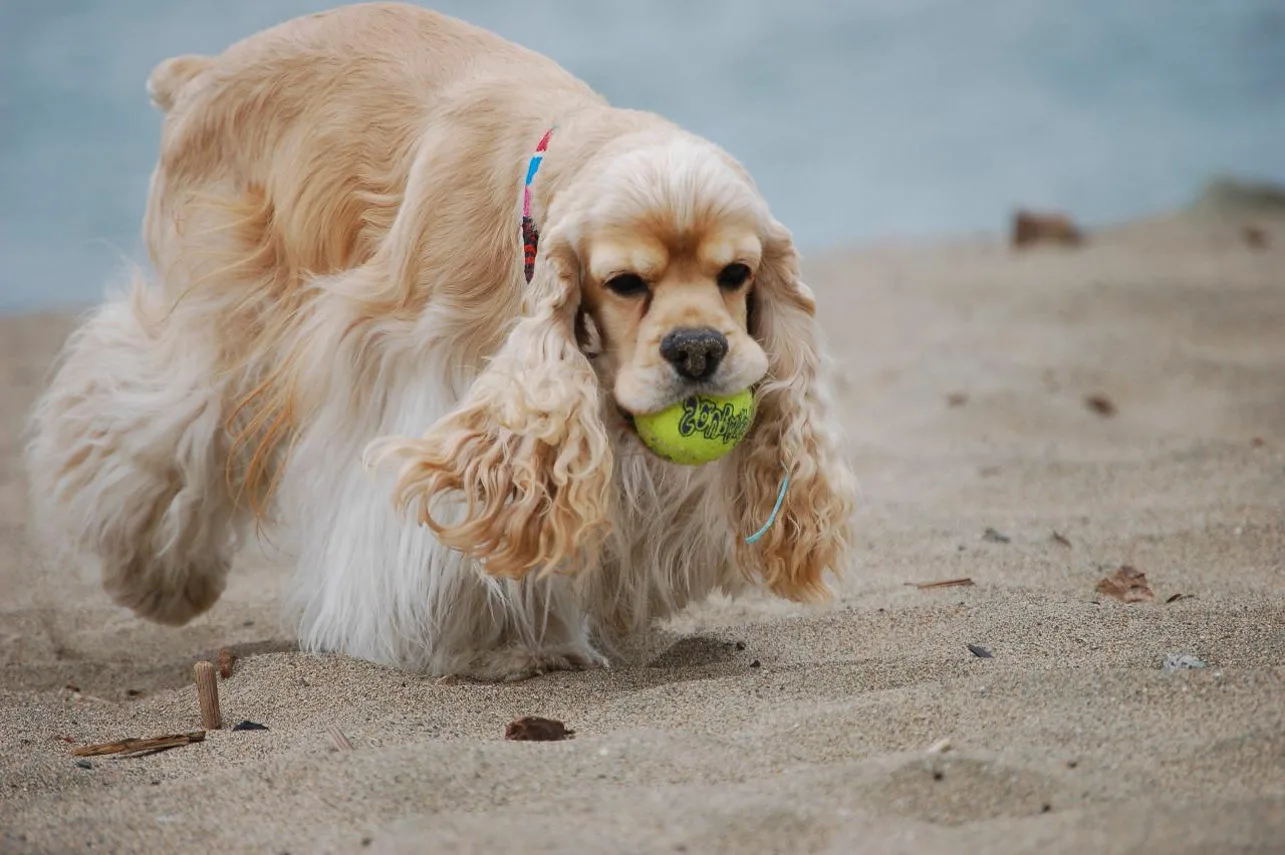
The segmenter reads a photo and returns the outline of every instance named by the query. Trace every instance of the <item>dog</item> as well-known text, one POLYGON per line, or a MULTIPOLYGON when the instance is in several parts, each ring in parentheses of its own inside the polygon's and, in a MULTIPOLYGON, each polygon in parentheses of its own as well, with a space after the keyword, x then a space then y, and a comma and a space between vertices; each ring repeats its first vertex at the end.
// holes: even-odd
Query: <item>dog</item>
POLYGON ((620 640, 718 590, 732 596, 756 588, 799 602, 825 600, 849 557, 855 488, 829 398, 830 365, 790 232, 774 218, 745 168, 717 146, 652 113, 618 108, 550 59, 461 21, 412 5, 373 3, 341 7, 265 29, 214 57, 184 55, 159 63, 147 87, 165 118, 143 226, 153 271, 106 298, 72 334, 31 417, 26 453, 36 523, 98 574, 112 600, 157 623, 181 626, 216 603, 238 547, 257 534, 287 549, 295 568, 287 604, 303 650, 339 652, 401 669, 487 680, 515 680, 552 670, 603 666, 620 640), (753 387, 756 417, 747 438, 725 458, 700 466, 675 465, 647 450, 632 421, 698 393, 727 394, 753 387))

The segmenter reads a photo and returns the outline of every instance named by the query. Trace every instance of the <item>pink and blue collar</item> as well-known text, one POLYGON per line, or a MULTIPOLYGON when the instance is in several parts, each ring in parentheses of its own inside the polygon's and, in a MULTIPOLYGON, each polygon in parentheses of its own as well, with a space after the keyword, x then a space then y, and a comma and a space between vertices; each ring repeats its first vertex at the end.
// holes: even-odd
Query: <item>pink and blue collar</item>
POLYGON ((540 167, 556 124, 546 132, 539 142, 529 162, 524 182, 523 191, 521 221, 521 233, 523 242, 524 262, 524 273, 526 281, 530 283, 533 277, 535 260, 538 248, 539 234, 535 226, 531 213, 531 185, 540 167))

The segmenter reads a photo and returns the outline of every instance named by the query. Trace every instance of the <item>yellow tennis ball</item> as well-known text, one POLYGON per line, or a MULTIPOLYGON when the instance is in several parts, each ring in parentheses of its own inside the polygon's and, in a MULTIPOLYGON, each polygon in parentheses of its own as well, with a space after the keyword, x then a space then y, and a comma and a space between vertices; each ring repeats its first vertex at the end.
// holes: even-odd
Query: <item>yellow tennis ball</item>
POLYGON ((637 433, 646 446, 658 455, 672 462, 687 465, 699 465, 719 459, 736 447, 750 431, 754 416, 754 393, 748 388, 729 396, 693 395, 667 409, 651 414, 634 416, 637 433))

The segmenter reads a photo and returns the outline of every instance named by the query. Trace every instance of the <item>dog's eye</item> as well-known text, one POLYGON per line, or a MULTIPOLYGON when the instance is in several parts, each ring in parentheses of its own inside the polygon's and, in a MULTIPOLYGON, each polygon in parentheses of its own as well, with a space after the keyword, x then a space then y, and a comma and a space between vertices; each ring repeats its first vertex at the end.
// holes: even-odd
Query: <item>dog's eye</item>
POLYGON ((726 266, 718 273, 717 280, 720 287, 727 290, 735 290, 745 284, 751 276, 751 271, 747 265, 740 263, 734 263, 726 266))
POLYGON ((612 277, 605 282, 604 287, 622 297, 634 297, 646 294, 648 290, 647 284, 639 275, 631 273, 624 273, 612 277))

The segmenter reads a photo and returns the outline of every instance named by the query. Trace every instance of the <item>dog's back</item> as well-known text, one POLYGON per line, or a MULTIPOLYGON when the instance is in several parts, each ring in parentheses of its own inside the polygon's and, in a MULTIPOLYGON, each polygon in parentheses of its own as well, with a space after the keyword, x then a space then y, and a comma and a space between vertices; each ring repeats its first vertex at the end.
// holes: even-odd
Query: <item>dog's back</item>
MULTIPOLYGON (((233 45, 217 57, 181 56, 159 63, 148 82, 153 101, 167 112, 144 232, 163 281, 175 293, 189 293, 192 282, 236 259, 269 259, 278 284, 294 285, 304 278, 350 268, 367 260, 393 225, 417 150, 431 138, 435 112, 450 111, 453 101, 479 114, 468 119, 477 126, 502 119, 512 98, 541 103, 551 92, 593 98, 593 92, 551 60, 464 22, 415 6, 400 4, 361 4, 289 21, 233 45), (238 245, 215 247, 193 235, 217 235, 238 245), (489 98, 468 94, 487 85, 495 91, 489 98), (175 221, 183 221, 183 234, 175 234, 175 221), (199 262, 209 252, 210 264, 199 262)), ((448 150, 435 178, 471 182, 466 162, 454 163, 448 150)), ((476 156, 479 140, 462 137, 448 142, 460 152, 476 156)))
MULTIPOLYGON (((216 601, 249 508, 259 512, 279 473, 280 452, 301 419, 292 373, 308 340, 301 326, 318 294, 317 277, 362 269, 380 250, 407 255, 403 266, 463 287, 501 287, 510 259, 461 249, 461 235, 478 247, 511 242, 519 259, 515 209, 522 156, 538 137, 534 127, 561 104, 598 101, 598 96, 551 60, 462 22, 409 4, 361 4, 289 21, 238 42, 216 57, 183 55, 160 62, 148 79, 148 92, 166 116, 143 229, 157 276, 135 275, 131 292, 107 301, 66 346, 59 372, 33 415, 27 462, 39 515, 49 527, 70 529, 73 550, 96 561, 113 599, 157 621, 181 624, 216 601), (399 218, 415 240, 385 240, 399 218), (420 184, 407 190, 417 160, 428 167, 420 184), (531 138, 514 124, 525 112, 531 138), (465 275, 451 264, 473 265, 465 275)), ((396 263, 383 259, 353 302, 378 301, 395 277, 396 263)))

